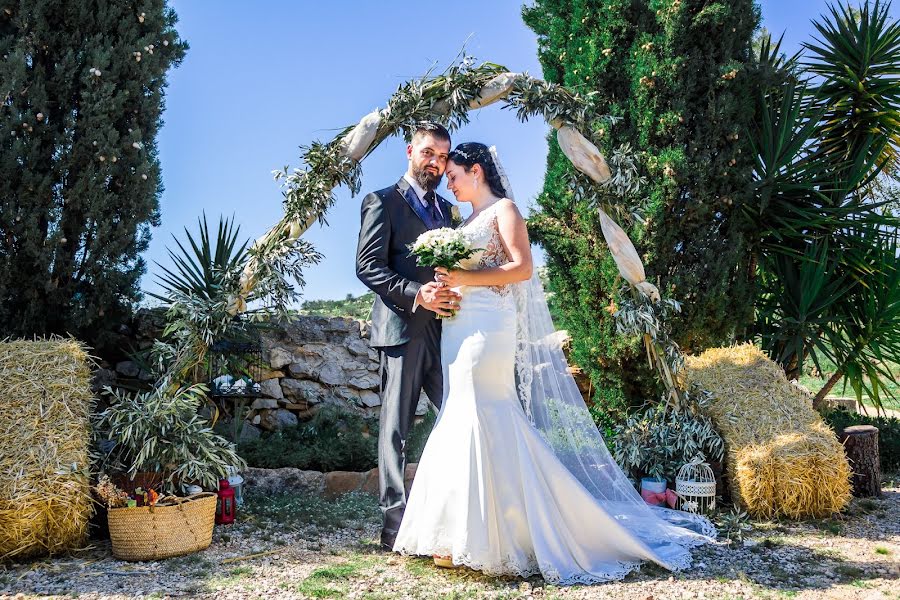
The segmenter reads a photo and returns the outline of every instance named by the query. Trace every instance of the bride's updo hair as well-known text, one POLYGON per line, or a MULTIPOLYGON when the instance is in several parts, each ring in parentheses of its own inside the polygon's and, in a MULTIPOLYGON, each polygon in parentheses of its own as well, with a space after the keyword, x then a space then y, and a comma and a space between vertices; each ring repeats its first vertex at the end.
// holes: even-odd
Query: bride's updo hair
POLYGON ((476 142, 466 142, 459 145, 449 153, 448 160, 462 167, 468 173, 475 164, 479 164, 483 171, 487 183, 492 193, 499 198, 508 197, 488 147, 484 144, 476 142))

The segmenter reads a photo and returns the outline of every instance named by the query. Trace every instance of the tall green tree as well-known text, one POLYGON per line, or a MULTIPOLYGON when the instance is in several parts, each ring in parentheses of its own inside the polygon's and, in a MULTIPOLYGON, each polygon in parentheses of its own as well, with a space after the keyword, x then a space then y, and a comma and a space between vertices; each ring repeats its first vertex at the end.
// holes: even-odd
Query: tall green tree
MULTIPOLYGON (((746 221, 740 208, 749 199, 752 161, 743 133, 753 118, 755 83, 760 75, 751 52, 753 35, 759 24, 759 11, 752 0, 539 0, 522 12, 526 23, 538 34, 540 59, 546 79, 594 93, 598 108, 621 120, 612 126, 599 115, 592 133, 595 143, 608 153, 626 142, 637 152, 646 181, 636 219, 628 230, 643 256, 648 276, 665 295, 683 302, 684 313, 673 322, 673 335, 682 347, 692 351, 727 342, 750 323, 752 315, 752 295, 747 273, 749 259, 746 221)), ((532 232, 548 253, 550 277, 566 327, 574 333, 573 359, 592 376, 598 402, 608 407, 655 397, 639 346, 617 337, 612 316, 602 308, 616 303, 620 281, 602 240, 598 219, 590 207, 580 206, 566 184, 569 165, 552 139, 544 190, 538 200, 540 211, 532 220, 532 232)))
POLYGON ((7 0, 0 11, 0 259, 0 335, 23 336, 72 333, 101 348, 140 297, 139 280, 146 267, 140 255, 148 245, 151 227, 159 224, 159 198, 162 188, 156 138, 161 122, 167 71, 181 62, 188 45, 175 32, 176 15, 163 0, 87 0, 81 3, 58 0, 7 0))

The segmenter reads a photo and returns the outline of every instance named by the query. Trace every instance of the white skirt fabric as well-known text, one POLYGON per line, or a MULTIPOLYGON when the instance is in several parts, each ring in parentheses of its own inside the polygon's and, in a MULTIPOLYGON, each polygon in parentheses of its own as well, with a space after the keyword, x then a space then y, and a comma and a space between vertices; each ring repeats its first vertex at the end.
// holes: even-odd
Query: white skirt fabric
POLYGON ((592 583, 621 579, 647 559, 673 571, 690 565, 690 552, 679 544, 654 543, 652 550, 632 529, 613 507, 605 507, 561 463, 550 446, 528 420, 518 398, 515 385, 516 308, 511 294, 501 295, 489 288, 465 288, 462 308, 457 316, 444 322, 441 343, 444 390, 443 405, 420 460, 394 550, 404 554, 451 556, 454 563, 496 575, 531 576, 539 573, 548 581, 559 584, 592 583))

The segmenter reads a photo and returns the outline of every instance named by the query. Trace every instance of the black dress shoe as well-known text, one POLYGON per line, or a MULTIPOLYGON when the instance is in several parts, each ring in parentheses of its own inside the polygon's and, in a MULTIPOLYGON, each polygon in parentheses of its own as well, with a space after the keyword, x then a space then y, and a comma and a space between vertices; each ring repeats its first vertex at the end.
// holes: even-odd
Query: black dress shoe
POLYGON ((396 541, 397 532, 391 532, 384 530, 382 530, 380 538, 380 545, 383 550, 390 552, 392 552, 396 541))

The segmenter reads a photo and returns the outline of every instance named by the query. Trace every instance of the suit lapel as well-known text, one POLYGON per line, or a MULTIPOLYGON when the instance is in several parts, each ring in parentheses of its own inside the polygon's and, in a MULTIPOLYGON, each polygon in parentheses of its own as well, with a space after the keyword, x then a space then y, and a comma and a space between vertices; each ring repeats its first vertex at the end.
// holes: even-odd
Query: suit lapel
POLYGON ((428 220, 424 214, 424 208, 419 201, 415 192, 405 178, 401 178, 396 187, 399 194, 403 198, 410 208, 426 227, 428 227, 428 220))

